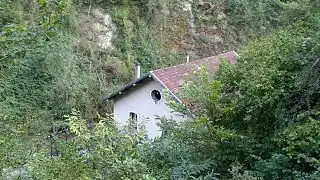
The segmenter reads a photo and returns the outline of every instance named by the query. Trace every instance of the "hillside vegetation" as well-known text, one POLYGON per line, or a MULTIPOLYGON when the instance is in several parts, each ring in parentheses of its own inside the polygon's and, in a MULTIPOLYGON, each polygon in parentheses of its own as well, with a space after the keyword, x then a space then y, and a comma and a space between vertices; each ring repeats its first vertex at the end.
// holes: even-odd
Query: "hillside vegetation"
MULTIPOLYGON (((14 170, 25 179, 233 179, 320 179, 320 0, 207 0, 49 0, 0 0, 0 126, 0 167, 3 179, 12 175, 14 170), (152 142, 143 140, 143 132, 134 136, 125 135, 126 129, 116 129, 112 117, 107 114, 111 111, 110 104, 101 104, 101 98, 132 79, 134 62, 140 62, 143 72, 158 68, 181 63, 188 54, 192 60, 221 53, 230 50, 236 50, 240 56, 235 66, 223 62, 217 76, 213 78, 204 71, 199 72, 199 81, 185 83, 180 96, 192 103, 197 118, 177 126, 175 121, 162 118, 160 126, 166 131, 165 136, 152 142), (87 128, 87 119, 94 120, 97 124, 91 129, 87 128)), ((183 112, 183 107, 172 102, 172 107, 183 112)))

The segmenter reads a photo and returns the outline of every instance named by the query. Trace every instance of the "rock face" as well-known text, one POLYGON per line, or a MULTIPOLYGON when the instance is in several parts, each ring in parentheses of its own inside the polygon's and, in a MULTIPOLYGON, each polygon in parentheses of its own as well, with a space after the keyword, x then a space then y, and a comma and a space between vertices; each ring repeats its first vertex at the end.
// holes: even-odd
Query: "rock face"
POLYGON ((230 28, 227 10, 227 1, 225 0, 210 1, 194 0, 172 0, 162 4, 160 3, 159 7, 154 9, 157 13, 152 14, 152 22, 149 30, 154 33, 154 38, 161 49, 168 52, 173 52, 185 55, 183 56, 190 55, 190 60, 217 54, 227 50, 232 49, 233 43, 229 43, 229 36, 233 35, 229 32, 230 28))
MULTIPOLYGON (((91 9, 87 14, 83 13, 83 15, 79 18, 78 29, 80 35, 83 39, 82 41, 89 41, 96 44, 103 50, 110 48, 112 48, 112 43, 111 43, 113 36, 114 38, 114 33, 116 29, 113 23, 112 22, 111 16, 100 9, 91 9)), ((82 43, 83 46, 83 42, 82 43)))
POLYGON ((113 38, 113 33, 115 30, 115 28, 113 24, 112 23, 111 16, 108 14, 103 14, 99 9, 95 9, 93 12, 94 18, 95 18, 99 21, 93 24, 93 29, 92 29, 96 36, 97 41, 99 46, 104 49, 106 48, 110 48, 112 44, 111 45, 112 36, 113 38))
POLYGON ((25 180, 29 179, 29 175, 27 169, 23 167, 19 168, 3 169, 2 168, 2 173, 0 177, 1 180, 16 180, 18 179, 25 180))
POLYGON ((184 6, 183 10, 189 12, 189 30, 191 35, 194 36, 196 35, 196 31, 195 18, 192 8, 192 5, 193 1, 186 1, 185 3, 184 1, 184 6))
MULTIPOLYGON (((225 0, 220 0, 214 3, 210 1, 194 0, 174 0, 170 1, 154 1, 148 4, 148 9, 145 13, 148 15, 140 14, 142 10, 135 6, 120 7, 119 11, 115 12, 101 9, 102 8, 86 8, 78 19, 78 25, 77 29, 79 36, 76 40, 76 44, 84 51, 96 55, 96 59, 101 57, 101 51, 109 57, 102 57, 103 61, 110 58, 109 50, 115 50, 115 44, 112 44, 113 40, 117 40, 117 42, 127 42, 122 46, 127 46, 125 51, 137 51, 131 49, 144 37, 142 44, 152 43, 158 50, 149 49, 142 45, 136 45, 143 48, 145 52, 155 52, 159 54, 166 52, 170 52, 183 56, 190 55, 190 60, 213 55, 232 48, 234 44, 229 42, 229 36, 233 35, 229 31, 228 17, 225 0), (117 13, 123 14, 124 18, 125 26, 116 28, 116 24, 113 23, 112 18, 119 18, 117 13), (124 32, 127 33, 122 37, 120 34, 124 32), (148 35, 143 34, 144 31, 149 33, 148 35), (115 36, 119 34, 119 41, 115 36), (136 33, 139 30, 142 34, 136 33), (128 38, 123 41, 121 38, 128 38), (147 37, 150 33, 151 38, 147 37), (135 17, 130 17, 130 14, 135 17), (121 28, 126 28, 125 31, 121 28)), ((139 54, 127 52, 127 58, 126 62, 131 62, 132 56, 139 54)))

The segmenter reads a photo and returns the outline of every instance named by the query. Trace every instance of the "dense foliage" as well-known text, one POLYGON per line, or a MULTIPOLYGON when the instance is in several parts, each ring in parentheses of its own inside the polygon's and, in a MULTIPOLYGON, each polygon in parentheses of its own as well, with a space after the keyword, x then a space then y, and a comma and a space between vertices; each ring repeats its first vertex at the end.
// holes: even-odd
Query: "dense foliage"
POLYGON ((185 85, 185 97, 195 104, 194 111, 200 116, 200 122, 208 127, 209 139, 219 144, 204 147, 210 150, 209 154, 216 159, 220 172, 226 173, 235 163, 241 165, 243 171, 248 171, 253 177, 262 177, 266 179, 319 179, 319 173, 319 146, 319 124, 320 96, 319 81, 320 77, 319 60, 319 25, 319 12, 307 15, 291 25, 253 43, 240 52, 240 57, 236 65, 224 63, 214 81, 204 72, 198 82, 191 82, 185 85))
MULTIPOLYGON (((213 0, 206 2, 194 0, 190 5, 191 10, 187 8, 189 1, 121 0, 74 0, 10 0, 0 0, 0 126, 0 167, 3 179, 12 175, 13 170, 26 179, 206 179, 320 179, 320 28, 320 2, 316 0, 297 0, 291 1, 269 0, 248 1, 240 0, 213 0), (179 56, 189 54, 193 58, 217 53, 238 47, 239 57, 236 64, 222 63, 219 71, 214 77, 204 69, 200 72, 198 81, 186 82, 180 95, 189 102, 197 118, 180 123, 160 117, 160 125, 164 132, 163 137, 151 142, 143 138, 143 132, 135 134, 129 133, 127 127, 120 129, 115 127, 113 119, 107 115, 99 100, 103 95, 131 79, 133 64, 137 61, 141 63, 144 71, 181 62, 179 56), (94 8, 99 8, 110 14, 116 28, 110 49, 101 49, 95 39, 85 35, 90 20, 96 21, 94 8)), ((185 111, 184 107, 173 102, 169 104, 178 111, 185 111)))

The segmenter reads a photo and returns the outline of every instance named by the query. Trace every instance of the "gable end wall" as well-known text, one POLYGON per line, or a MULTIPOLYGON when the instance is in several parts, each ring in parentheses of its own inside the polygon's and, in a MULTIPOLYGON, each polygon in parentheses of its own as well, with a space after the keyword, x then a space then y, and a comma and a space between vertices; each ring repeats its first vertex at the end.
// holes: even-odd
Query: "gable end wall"
POLYGON ((159 83, 154 80, 152 80, 136 86, 137 87, 132 87, 132 89, 124 94, 120 98, 115 99, 114 106, 114 113, 117 124, 121 126, 126 124, 129 117, 129 113, 132 112, 136 113, 138 116, 138 123, 145 121, 147 121, 146 125, 147 135, 148 133, 148 138, 153 139, 154 137, 161 136, 161 132, 159 127, 157 125, 157 121, 155 115, 162 117, 163 116, 179 121, 185 119, 176 113, 170 112, 172 111, 165 103, 163 92, 164 88, 159 83), (162 99, 157 103, 155 103, 151 96, 151 92, 156 89, 162 93, 162 99))

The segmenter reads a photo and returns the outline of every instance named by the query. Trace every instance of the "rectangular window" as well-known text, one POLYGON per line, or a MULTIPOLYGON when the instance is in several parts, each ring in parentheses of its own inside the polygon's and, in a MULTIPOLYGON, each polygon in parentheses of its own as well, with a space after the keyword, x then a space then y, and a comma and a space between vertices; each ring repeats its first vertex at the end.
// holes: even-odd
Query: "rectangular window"
POLYGON ((132 112, 130 112, 129 115, 129 129, 132 130, 137 130, 138 128, 138 115, 136 113, 132 112))

